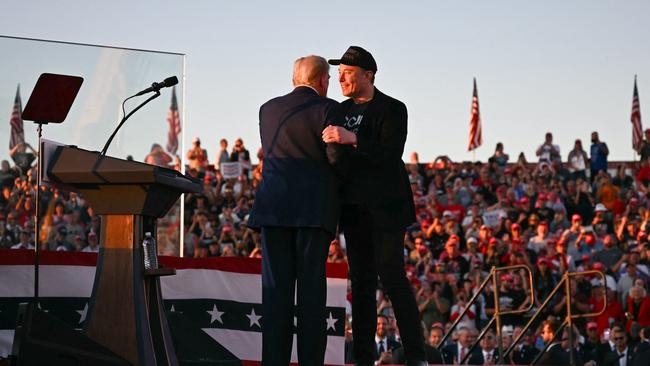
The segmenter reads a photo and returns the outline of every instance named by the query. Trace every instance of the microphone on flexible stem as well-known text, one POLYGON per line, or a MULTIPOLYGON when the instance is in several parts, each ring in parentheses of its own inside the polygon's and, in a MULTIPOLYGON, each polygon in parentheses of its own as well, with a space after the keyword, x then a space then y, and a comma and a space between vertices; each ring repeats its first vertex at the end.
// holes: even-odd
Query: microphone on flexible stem
POLYGON ((116 134, 129 117, 141 108, 146 104, 160 95, 159 89, 172 86, 178 84, 178 80, 176 76, 172 76, 167 78, 163 81, 159 83, 154 82, 151 87, 145 89, 141 91, 136 94, 125 99, 122 103, 122 110, 125 114, 124 116, 105 144, 104 147, 100 153, 100 160, 99 158, 96 164, 98 164, 101 162, 101 157, 105 156, 109 146, 116 134), (125 102, 132 98, 145 94, 151 92, 155 92, 155 94, 150 97, 135 108, 127 114, 125 113, 124 106, 125 102))
POLYGON ((163 81, 159 83, 154 82, 151 87, 145 89, 141 91, 134 95, 134 96, 138 96, 154 91, 152 92, 158 91, 162 88, 173 86, 177 84, 178 84, 178 80, 176 76, 172 76, 167 78, 163 81))

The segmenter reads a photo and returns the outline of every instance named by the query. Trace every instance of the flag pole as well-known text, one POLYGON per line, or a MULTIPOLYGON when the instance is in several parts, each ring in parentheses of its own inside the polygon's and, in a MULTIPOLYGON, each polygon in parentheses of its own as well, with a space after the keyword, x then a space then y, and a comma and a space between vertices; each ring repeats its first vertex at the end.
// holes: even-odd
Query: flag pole
MULTIPOLYGON (((633 148, 633 156, 632 161, 636 163, 637 161, 638 155, 638 151, 635 151, 637 150, 633 148)), ((635 74, 634 77, 634 89, 636 92, 637 88, 637 74, 635 74)), ((633 97, 634 99, 634 96, 633 97)), ((634 129, 634 126, 633 127, 634 129)))

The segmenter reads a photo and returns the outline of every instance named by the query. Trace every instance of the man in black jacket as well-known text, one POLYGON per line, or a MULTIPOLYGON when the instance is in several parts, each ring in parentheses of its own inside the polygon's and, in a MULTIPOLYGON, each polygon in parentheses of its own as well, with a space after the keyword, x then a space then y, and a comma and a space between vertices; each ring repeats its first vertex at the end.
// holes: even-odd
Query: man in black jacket
POLYGON ((613 341, 615 346, 614 350, 611 351, 605 355, 603 360, 602 365, 607 366, 617 366, 622 365, 631 366, 633 365, 634 353, 632 349, 628 347, 627 336, 623 328, 618 327, 612 331, 610 337, 613 341))
POLYGON ((394 309, 408 365, 426 364, 423 335, 421 330, 418 310, 411 286, 405 275, 403 257, 405 228, 415 221, 414 206, 407 173, 402 158, 407 132, 407 110, 403 103, 384 94, 374 87, 374 82, 377 66, 372 54, 360 47, 352 46, 345 53, 341 59, 329 60, 330 64, 339 65, 339 80, 343 95, 351 98, 342 103, 343 126, 328 126, 323 132, 324 142, 352 145, 344 162, 350 165, 343 187, 343 207, 341 226, 346 238, 352 288, 352 303, 354 350, 356 362, 367 366, 373 363, 373 339, 376 323, 376 303, 375 296, 378 275, 386 294, 390 299, 394 309))
POLYGON ((323 365, 326 340, 325 304, 326 298, 326 283, 325 266, 330 241, 334 236, 339 215, 339 201, 336 175, 329 164, 325 146, 321 139, 321 132, 335 117, 338 103, 326 97, 329 81, 329 66, 323 57, 308 56, 295 60, 293 82, 295 89, 289 94, 270 100, 260 108, 260 131, 262 147, 265 158, 261 181, 249 222, 250 227, 261 228, 262 246, 263 324, 262 364, 267 365, 289 365, 293 338, 294 312, 294 294, 296 295, 297 339, 298 361, 300 365, 323 365))

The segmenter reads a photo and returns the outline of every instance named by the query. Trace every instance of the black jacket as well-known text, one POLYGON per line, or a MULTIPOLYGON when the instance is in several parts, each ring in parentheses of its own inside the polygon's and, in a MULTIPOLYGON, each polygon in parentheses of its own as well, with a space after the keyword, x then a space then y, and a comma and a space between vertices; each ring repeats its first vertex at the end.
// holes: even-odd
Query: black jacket
POLYGON ((249 219, 249 226, 256 228, 265 226, 300 227, 320 227, 333 233, 336 229, 339 213, 338 181, 333 169, 330 165, 325 145, 322 141, 322 131, 326 125, 333 124, 337 115, 338 105, 336 101, 320 96, 311 88, 302 86, 296 88, 289 94, 275 98, 262 105, 259 113, 261 142, 264 155, 262 179, 257 191, 254 206, 249 219))
POLYGON ((640 342, 635 349, 633 357, 634 361, 631 366, 644 366, 650 364, 650 343, 646 341, 647 342, 640 342))
MULTIPOLYGON (((484 358, 482 348, 481 350, 479 346, 478 351, 479 352, 473 352, 471 356, 469 358, 467 362, 467 364, 472 365, 484 365, 486 361, 484 358)), ((499 360, 499 354, 498 349, 494 348, 492 352, 492 361, 493 361, 495 365, 499 360)))
POLYGON ((510 354, 513 364, 526 365, 531 364, 539 352, 539 350, 533 346, 528 345, 524 345, 520 348, 515 348, 510 354))
MULTIPOLYGON (((407 110, 405 104, 375 89, 374 96, 363 113, 363 120, 357 132, 357 147, 349 150, 349 157, 341 163, 348 165, 343 188, 344 203, 366 206, 375 215, 375 219, 382 226, 405 227, 416 221, 412 194, 406 169, 402 159, 407 133, 407 110)), ((348 99, 341 104, 342 115, 353 106, 353 99, 348 99)), ((343 121, 339 120, 341 126, 343 121)))
MULTIPOLYGON (((443 360, 442 353, 438 349, 427 344, 425 344, 426 361, 430 364, 443 364, 443 360)), ((392 360, 393 364, 405 364, 406 360, 403 347, 394 350, 392 360)))
MULTIPOLYGON (((602 365, 605 366, 619 366, 619 360, 620 358, 618 352, 614 351, 611 351, 605 355, 602 365)), ((634 353, 632 349, 628 347, 626 358, 626 365, 630 366, 634 365, 633 361, 634 357, 634 353)), ((646 366, 648 361, 647 359, 645 364, 646 366)))
MULTIPOLYGON (((443 363, 448 364, 452 364, 457 363, 459 355, 458 352, 458 343, 453 343, 443 347, 441 351, 443 358, 443 363)), ((467 359, 468 362, 470 359, 478 357, 477 353, 480 353, 480 347, 476 346, 467 359)), ((468 351, 469 353, 469 348, 468 351)))

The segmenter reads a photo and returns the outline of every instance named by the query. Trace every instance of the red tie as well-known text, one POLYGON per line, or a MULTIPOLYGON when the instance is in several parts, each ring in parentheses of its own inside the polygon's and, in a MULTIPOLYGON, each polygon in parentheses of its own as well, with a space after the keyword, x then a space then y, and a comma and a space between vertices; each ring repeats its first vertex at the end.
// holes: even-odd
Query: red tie
POLYGON ((462 363, 463 359, 464 359, 466 354, 466 350, 465 347, 461 347, 461 352, 459 360, 459 363, 462 363))

